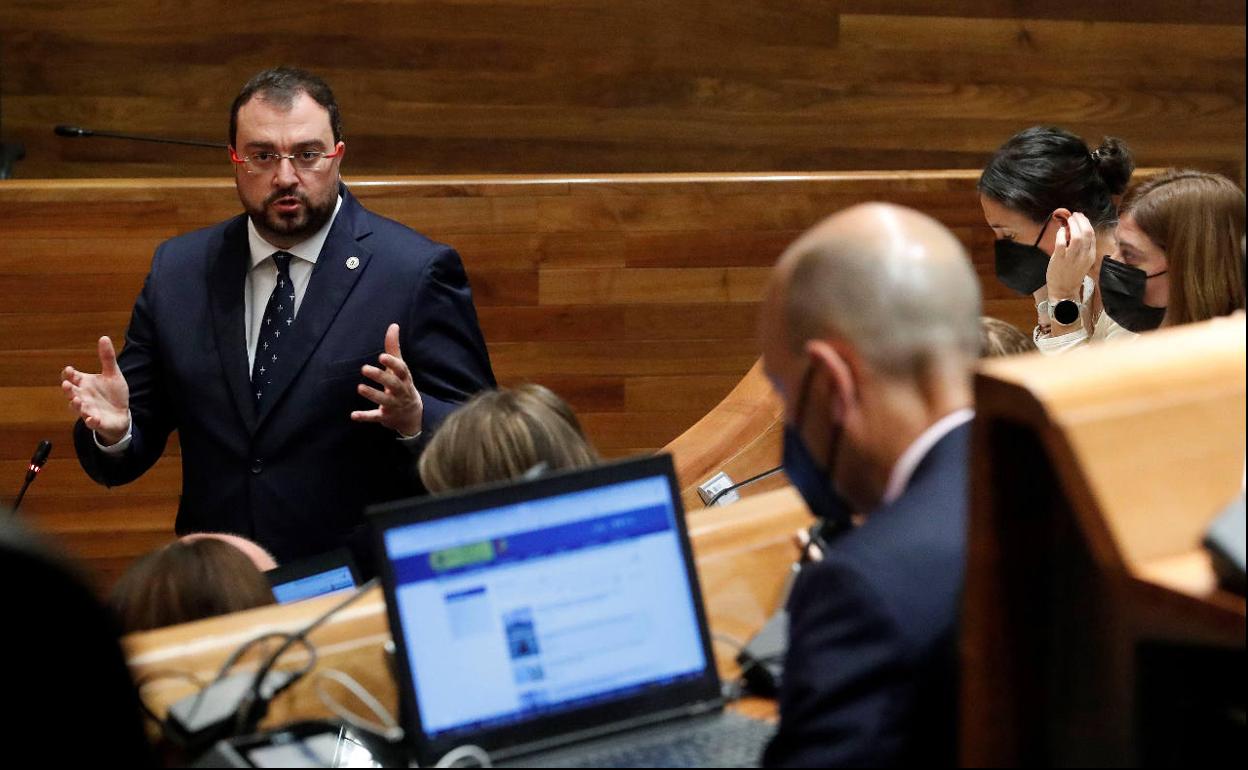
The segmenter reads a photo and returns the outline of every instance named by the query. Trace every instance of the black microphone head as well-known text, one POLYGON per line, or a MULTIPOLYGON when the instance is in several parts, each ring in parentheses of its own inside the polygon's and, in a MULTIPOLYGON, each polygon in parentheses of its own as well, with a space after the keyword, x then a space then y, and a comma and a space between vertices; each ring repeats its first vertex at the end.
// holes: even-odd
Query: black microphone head
POLYGON ((89 129, 63 124, 61 124, 54 127, 54 133, 59 136, 66 137, 85 137, 92 136, 94 132, 89 129))
POLYGON ((42 440, 38 446, 31 460, 31 466, 36 469, 41 468, 46 462, 50 454, 52 448, 52 444, 50 440, 42 440))

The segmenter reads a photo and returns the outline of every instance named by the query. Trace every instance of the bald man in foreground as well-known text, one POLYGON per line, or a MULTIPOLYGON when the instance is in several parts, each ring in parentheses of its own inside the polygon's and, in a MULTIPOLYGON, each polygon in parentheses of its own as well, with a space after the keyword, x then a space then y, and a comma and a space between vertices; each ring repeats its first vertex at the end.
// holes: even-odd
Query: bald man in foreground
POLYGON ((979 349, 980 290, 967 253, 948 229, 918 212, 887 204, 866 204, 837 213, 802 236, 782 256, 765 295, 760 322, 765 371, 785 403, 786 425, 784 466, 815 515, 834 516, 848 510, 866 513, 865 523, 831 543, 820 559, 803 568, 789 600, 790 639, 780 696, 780 726, 763 759, 769 767, 956 763, 957 619, 964 572, 973 365, 979 349))

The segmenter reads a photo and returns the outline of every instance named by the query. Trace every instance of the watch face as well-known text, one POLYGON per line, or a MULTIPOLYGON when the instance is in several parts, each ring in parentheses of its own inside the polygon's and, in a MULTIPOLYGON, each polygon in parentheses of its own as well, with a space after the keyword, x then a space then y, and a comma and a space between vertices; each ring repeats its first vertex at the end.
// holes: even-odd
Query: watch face
POLYGON ((1080 314, 1078 305, 1073 301, 1068 299, 1059 301, 1053 308, 1053 319, 1060 324, 1065 325, 1071 324, 1078 320, 1080 314))

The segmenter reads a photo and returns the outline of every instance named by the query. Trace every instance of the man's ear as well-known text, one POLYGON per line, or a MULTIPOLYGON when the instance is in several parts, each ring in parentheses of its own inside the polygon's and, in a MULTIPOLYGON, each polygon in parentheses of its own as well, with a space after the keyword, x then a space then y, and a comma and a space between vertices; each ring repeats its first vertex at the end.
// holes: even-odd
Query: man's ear
POLYGON ((832 392, 828 396, 834 412, 830 417, 837 422, 843 422, 848 412, 858 401, 859 364, 852 350, 845 346, 826 340, 809 340, 805 346, 807 355, 812 359, 812 365, 821 368, 832 392))

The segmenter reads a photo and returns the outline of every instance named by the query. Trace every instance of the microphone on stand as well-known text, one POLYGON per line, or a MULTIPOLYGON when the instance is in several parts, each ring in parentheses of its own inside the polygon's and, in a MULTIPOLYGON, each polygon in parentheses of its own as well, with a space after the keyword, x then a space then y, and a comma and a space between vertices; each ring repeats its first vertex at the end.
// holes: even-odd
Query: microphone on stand
POLYGON ((16 514, 27 490, 44 466, 48 459, 52 448, 52 443, 48 440, 41 440, 30 462, 26 476, 12 509, 12 514, 16 514))
POLYGON ((698 492, 706 508, 735 502, 740 497, 734 494, 738 490, 769 477, 783 470, 783 465, 779 465, 738 483, 732 483, 727 474, 720 472, 699 487, 698 492))
POLYGON ((54 127, 53 132, 58 136, 69 138, 82 138, 99 137, 148 142, 196 146, 224 149, 228 147, 227 143, 198 140, 178 139, 146 136, 94 130, 66 124, 61 124, 54 127))

